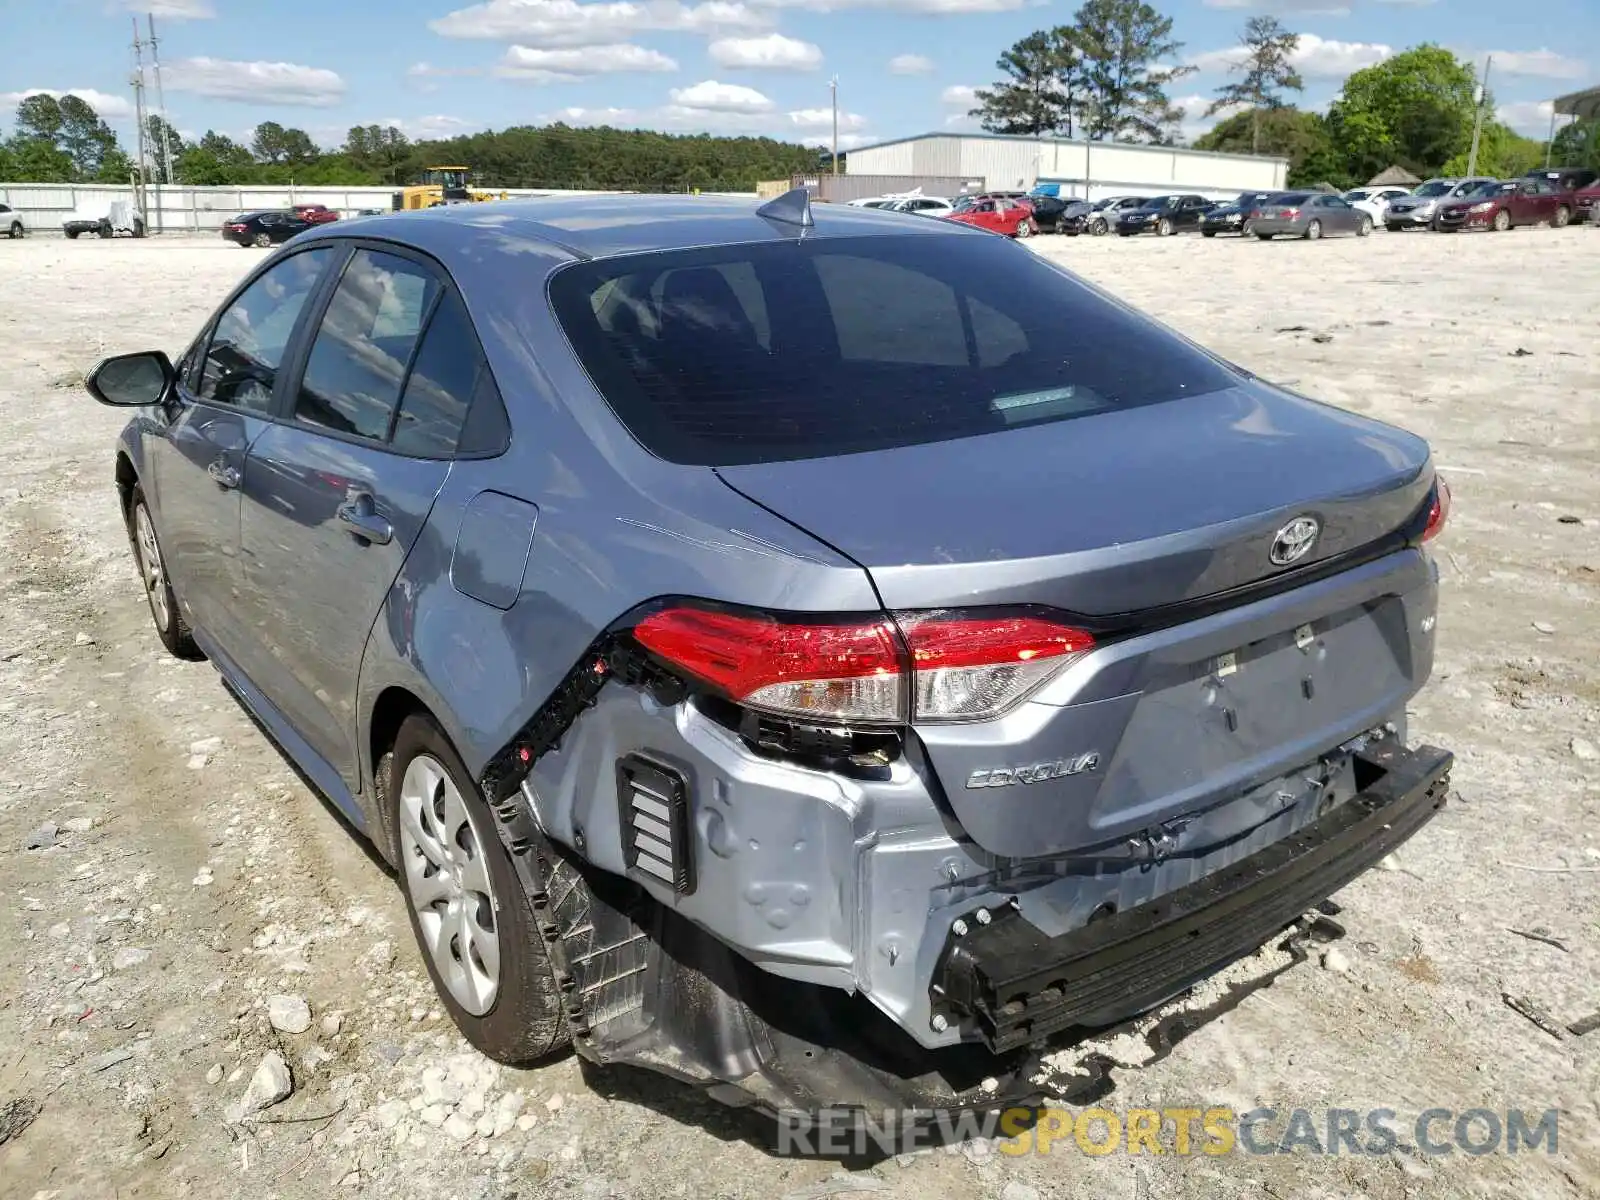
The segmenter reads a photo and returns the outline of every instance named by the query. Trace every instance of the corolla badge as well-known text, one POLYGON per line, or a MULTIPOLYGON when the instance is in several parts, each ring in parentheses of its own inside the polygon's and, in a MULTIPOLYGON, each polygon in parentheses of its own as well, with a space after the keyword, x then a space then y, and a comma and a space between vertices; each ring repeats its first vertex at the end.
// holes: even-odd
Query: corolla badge
POLYGON ((1285 566, 1298 561, 1307 555, 1317 542, 1320 532, 1320 524, 1315 518, 1301 515, 1276 531, 1269 553, 1269 559, 1274 565, 1285 566))
POLYGON ((1019 784, 1031 784, 1094 771, 1100 764, 1099 752, 1090 752, 1068 758, 1020 766, 975 770, 968 776, 966 788, 1004 787, 1019 784))

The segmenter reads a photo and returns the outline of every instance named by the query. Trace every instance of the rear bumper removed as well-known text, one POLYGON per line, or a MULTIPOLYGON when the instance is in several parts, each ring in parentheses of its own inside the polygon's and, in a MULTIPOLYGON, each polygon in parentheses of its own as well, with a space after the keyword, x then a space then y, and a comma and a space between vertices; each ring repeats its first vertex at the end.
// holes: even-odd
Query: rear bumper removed
POLYGON ((1314 823, 1232 865, 1151 902, 1054 937, 1047 936, 1012 906, 980 923, 974 916, 955 925, 940 959, 931 988, 934 1008, 949 1020, 974 1019, 989 1049, 1001 1054, 1074 1026, 1094 1026, 1153 1006, 1248 953, 1406 841, 1445 805, 1452 754, 1426 745, 1413 751, 1386 740, 1356 753, 1358 794, 1314 823))

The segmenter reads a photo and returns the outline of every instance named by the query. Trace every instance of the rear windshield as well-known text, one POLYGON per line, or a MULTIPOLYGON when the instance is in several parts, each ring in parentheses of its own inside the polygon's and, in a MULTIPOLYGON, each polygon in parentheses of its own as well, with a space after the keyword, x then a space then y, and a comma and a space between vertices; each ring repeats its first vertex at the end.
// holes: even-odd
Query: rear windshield
POLYGON ((812 238, 610 258, 572 264, 552 276, 552 308, 594 383, 623 423, 648 450, 672 462, 729 465, 822 457, 952 439, 1162 402, 1233 386, 1239 381, 1231 371, 1147 319, 1109 300, 1032 253, 996 236, 812 238))
POLYGON ((1424 184, 1415 191, 1414 195, 1425 198, 1441 195, 1451 190, 1453 186, 1450 182, 1435 182, 1424 184))
POLYGON ((1274 204, 1282 206, 1296 206, 1306 203, 1310 198, 1310 193, 1284 193, 1272 198, 1274 204))

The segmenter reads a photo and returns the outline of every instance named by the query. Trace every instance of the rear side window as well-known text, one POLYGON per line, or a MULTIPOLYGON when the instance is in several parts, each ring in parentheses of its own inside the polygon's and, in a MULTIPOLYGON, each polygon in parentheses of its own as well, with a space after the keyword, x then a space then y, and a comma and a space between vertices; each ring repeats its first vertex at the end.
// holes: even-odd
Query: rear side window
POLYGON ((387 441, 406 373, 426 319, 442 286, 433 274, 410 260, 363 248, 352 257, 328 305, 307 361, 295 406, 295 415, 302 420, 334 431, 376 441, 387 441))
POLYGON ((681 463, 728 465, 830 456, 964 437, 1169 401, 1235 385, 1233 372, 1160 327, 1002 238, 877 236, 791 240, 602 259, 564 267, 550 282, 552 308, 594 383, 622 422, 653 454, 681 463))
POLYGON ((465 307, 453 293, 442 297, 431 320, 402 393, 392 439, 392 448, 398 453, 415 457, 442 458, 454 454, 481 372, 485 370, 465 307))

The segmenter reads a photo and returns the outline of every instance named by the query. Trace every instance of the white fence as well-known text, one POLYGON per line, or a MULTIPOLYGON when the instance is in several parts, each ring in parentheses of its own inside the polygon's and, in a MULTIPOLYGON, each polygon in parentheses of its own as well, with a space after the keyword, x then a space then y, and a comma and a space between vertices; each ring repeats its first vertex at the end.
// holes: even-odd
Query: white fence
MULTIPOLYGON (((146 188, 147 228, 152 233, 216 233, 229 217, 254 210, 284 208, 297 204, 323 204, 347 217, 368 209, 390 210, 395 187, 218 187, 153 185, 146 188)), ((80 209, 104 216, 113 200, 134 200, 132 187, 64 184, 0 184, 0 201, 19 213, 29 234, 60 234, 62 224, 80 209)), ((602 192, 543 189, 483 189, 518 197, 607 194, 602 192)), ((755 193, 705 193, 755 199, 755 193)))

